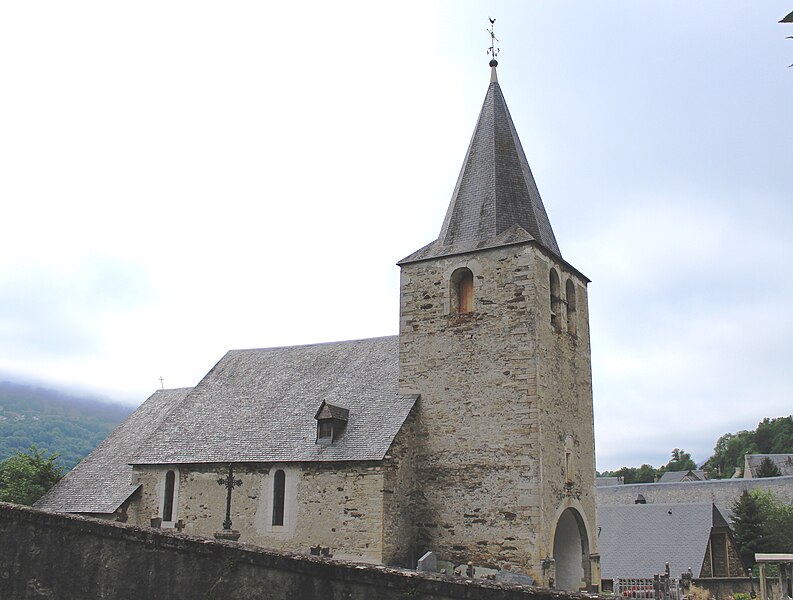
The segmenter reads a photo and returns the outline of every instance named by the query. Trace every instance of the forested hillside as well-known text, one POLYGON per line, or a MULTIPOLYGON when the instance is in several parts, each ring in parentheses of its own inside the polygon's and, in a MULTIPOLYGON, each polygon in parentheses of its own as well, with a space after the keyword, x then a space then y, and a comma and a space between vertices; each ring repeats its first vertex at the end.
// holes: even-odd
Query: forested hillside
POLYGON ((25 451, 33 444, 40 449, 60 453, 59 463, 68 470, 88 454, 119 424, 133 411, 133 407, 77 397, 47 389, 0 381, 0 461, 10 457, 18 450, 25 451))
POLYGON ((727 433, 719 438, 714 448, 714 453, 702 467, 710 471, 712 477, 730 477, 734 474, 736 467, 742 470, 744 463, 743 457, 746 453, 761 454, 778 454, 793 453, 793 415, 771 419, 766 418, 761 421, 755 430, 732 433, 727 433))
MULTIPOLYGON (((701 467, 711 479, 730 478, 737 472, 742 475, 745 454, 782 454, 793 453, 793 415, 774 418, 765 418, 760 422, 755 430, 724 434, 718 440, 714 448, 714 453, 701 467)), ((695 469, 696 465, 688 452, 676 448, 672 452, 672 461, 657 468, 647 464, 636 467, 623 467, 618 470, 601 472, 597 476, 618 476, 623 478, 624 483, 646 483, 653 482, 665 472, 695 469)), ((779 473, 769 473, 761 476, 772 476, 779 473)))

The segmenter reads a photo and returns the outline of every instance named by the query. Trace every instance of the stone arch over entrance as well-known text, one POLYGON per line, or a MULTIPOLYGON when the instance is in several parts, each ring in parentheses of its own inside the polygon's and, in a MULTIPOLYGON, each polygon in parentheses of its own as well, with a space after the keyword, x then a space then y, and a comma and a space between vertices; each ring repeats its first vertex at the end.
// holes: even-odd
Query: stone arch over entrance
POLYGON ((561 512, 557 521, 553 541, 553 556, 555 560, 555 587, 569 591, 587 590, 591 583, 589 539, 586 526, 580 513, 576 508, 568 507, 561 512))

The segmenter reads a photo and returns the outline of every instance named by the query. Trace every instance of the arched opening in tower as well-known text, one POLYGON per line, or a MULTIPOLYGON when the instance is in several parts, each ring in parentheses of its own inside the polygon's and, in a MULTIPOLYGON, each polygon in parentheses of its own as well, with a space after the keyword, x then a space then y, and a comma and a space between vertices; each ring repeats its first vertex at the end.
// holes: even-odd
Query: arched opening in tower
POLYGON ((452 314, 464 314, 472 312, 474 309, 473 295, 474 291, 473 274, 471 270, 467 268, 459 268, 453 272, 450 282, 451 286, 451 310, 452 314))
POLYGON ((587 590, 590 580, 589 571, 589 545, 585 527, 579 512, 573 508, 567 508, 561 513, 554 536, 553 552, 556 578, 555 587, 569 591, 587 590))

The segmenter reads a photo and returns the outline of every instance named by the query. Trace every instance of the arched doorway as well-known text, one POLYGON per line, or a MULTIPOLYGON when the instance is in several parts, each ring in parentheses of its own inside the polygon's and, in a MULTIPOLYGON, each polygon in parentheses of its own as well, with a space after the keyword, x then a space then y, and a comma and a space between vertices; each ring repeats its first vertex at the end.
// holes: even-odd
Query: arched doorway
POLYGON ((588 588, 590 583, 589 550, 589 543, 584 523, 578 511, 573 508, 567 508, 561 514, 558 520, 554 536, 553 550, 556 577, 555 588, 571 591, 588 588))

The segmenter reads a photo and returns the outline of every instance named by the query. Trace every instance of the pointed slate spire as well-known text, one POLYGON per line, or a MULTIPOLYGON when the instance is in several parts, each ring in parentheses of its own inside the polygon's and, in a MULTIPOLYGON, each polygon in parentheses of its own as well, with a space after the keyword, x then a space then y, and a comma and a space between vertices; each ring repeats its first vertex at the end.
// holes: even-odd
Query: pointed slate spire
POLYGON ((498 82, 496 71, 497 61, 491 60, 491 79, 478 121, 461 169, 438 240, 399 262, 406 263, 479 249, 529 241, 534 241, 559 258, 561 254, 530 168, 498 82))

